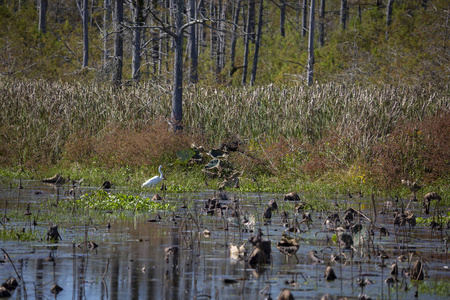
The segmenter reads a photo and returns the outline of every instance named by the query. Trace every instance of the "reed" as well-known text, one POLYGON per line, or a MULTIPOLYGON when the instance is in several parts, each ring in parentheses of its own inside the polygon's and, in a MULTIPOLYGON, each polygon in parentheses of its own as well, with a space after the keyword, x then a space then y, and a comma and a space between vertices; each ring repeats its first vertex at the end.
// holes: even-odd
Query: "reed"
MULTIPOLYGON (((81 155, 90 158, 104 156, 107 162, 120 165, 138 164, 143 161, 130 162, 130 157, 122 154, 132 150, 137 153, 155 147, 158 142, 173 143, 170 156, 193 141, 201 141, 212 147, 232 137, 239 137, 247 147, 265 159, 269 158, 271 150, 275 152, 280 149, 270 149, 270 145, 284 140, 287 152, 299 156, 298 162, 311 157, 312 147, 322 141, 325 146, 339 145, 325 150, 326 155, 333 157, 336 162, 346 163, 371 156, 370 150, 373 145, 385 140, 401 122, 420 122, 429 117, 441 114, 448 118, 450 93, 418 86, 400 87, 326 84, 309 87, 298 85, 289 86, 235 87, 216 88, 193 86, 184 88, 184 117, 185 135, 180 143, 180 137, 170 132, 165 124, 170 119, 171 105, 170 87, 147 83, 115 89, 95 83, 90 84, 53 82, 42 80, 19 80, 2 78, 0 82, 0 139, 1 165, 37 166, 47 164, 55 164, 69 157, 78 144, 81 155), (112 162, 111 157, 122 157, 112 162)), ((155 153, 152 163, 156 164, 161 153, 155 153)), ((276 169, 276 158, 271 167, 276 169)), ((73 161, 82 157, 72 157, 73 161)))

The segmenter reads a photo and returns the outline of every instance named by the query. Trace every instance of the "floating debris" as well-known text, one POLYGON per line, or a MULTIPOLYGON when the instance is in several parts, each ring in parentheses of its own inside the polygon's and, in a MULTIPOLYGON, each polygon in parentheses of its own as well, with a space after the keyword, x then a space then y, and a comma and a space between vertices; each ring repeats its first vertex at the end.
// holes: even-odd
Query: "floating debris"
POLYGON ((230 246, 230 256, 232 259, 241 260, 245 259, 246 255, 247 255, 247 251, 245 247, 245 243, 240 246, 239 247, 231 243, 230 246))
POLYGON ((106 189, 111 189, 112 185, 110 181, 107 180, 103 182, 101 188, 105 190, 106 189))
POLYGON ((225 284, 233 284, 238 283, 238 280, 235 279, 225 278, 223 280, 224 285, 225 284))
POLYGON ((373 284, 374 283, 373 281, 366 278, 359 278, 356 280, 358 285, 362 287, 373 284))
POLYGON ((286 194, 284 198, 285 202, 286 200, 289 201, 299 201, 300 199, 299 194, 298 196, 297 192, 291 192, 287 194, 286 194))
POLYGON ((152 198, 151 200, 154 201, 158 201, 162 200, 162 198, 159 194, 155 194, 152 198))
POLYGON ((56 284, 53 284, 52 288, 50 289, 51 293, 56 295, 60 293, 63 289, 63 288, 56 284))
POLYGON ((399 282, 399 281, 395 276, 392 276, 388 277, 385 281, 386 284, 390 284, 399 282))
POLYGON ((324 276, 327 281, 332 281, 336 279, 337 279, 337 277, 332 267, 328 265, 326 269, 325 274, 324 276))
POLYGON ((62 239, 58 231, 58 227, 57 225, 53 226, 54 225, 50 225, 49 229, 47 233, 47 241, 52 241, 50 242, 58 243, 59 240, 63 240, 62 239))
POLYGON ((317 255, 317 251, 316 250, 312 250, 308 252, 307 256, 309 261, 313 262, 314 263, 323 263, 323 259, 322 261, 317 255))
POLYGON ((271 219, 272 217, 272 211, 271 207, 267 207, 265 211, 264 212, 264 219, 271 219))
POLYGON ((178 247, 176 246, 172 246, 174 247, 167 247, 164 249, 165 255, 165 259, 166 263, 169 263, 171 257, 172 259, 172 263, 174 266, 178 265, 178 247))
POLYGON ((277 247, 280 251, 282 253, 289 256, 295 255, 299 248, 299 243, 292 237, 288 235, 284 234, 283 233, 281 241, 277 242, 277 247))
POLYGON ((277 299, 278 300, 294 300, 294 298, 292 294, 289 289, 286 289, 282 290, 277 299))
POLYGON ((410 272, 410 276, 412 280, 424 280, 424 276, 423 263, 421 259, 418 259, 413 265, 410 272))
POLYGON ((440 195, 438 193, 434 192, 429 192, 424 196, 423 207, 425 211, 425 214, 429 214, 430 207, 432 199, 433 200, 435 200, 440 201, 441 199, 440 195))
POLYGON ((394 261, 392 265, 391 264, 391 269, 390 274, 393 275, 398 275, 398 266, 396 262, 394 261))
POLYGON ((42 182, 46 183, 59 184, 64 184, 66 181, 66 179, 59 174, 57 174, 52 177, 43 179, 42 178, 42 182))
POLYGON ((273 200, 270 200, 268 205, 271 210, 273 211, 278 210, 278 206, 276 200, 272 199, 273 200))
POLYGON ((239 179, 242 175, 242 172, 235 172, 230 176, 225 178, 223 182, 219 185, 218 189, 221 190, 225 189, 227 187, 239 188, 239 179))
POLYGON ((353 244, 353 239, 351 235, 346 233, 341 233, 339 236, 338 242, 340 243, 340 247, 344 248, 345 249, 350 249, 353 244))
POLYGON ((271 250, 271 242, 267 240, 263 240, 262 237, 262 233, 260 230, 259 233, 255 236, 249 238, 249 242, 254 246, 254 248, 248 259, 249 264, 253 267, 258 266, 256 265, 266 264, 270 262, 271 250))

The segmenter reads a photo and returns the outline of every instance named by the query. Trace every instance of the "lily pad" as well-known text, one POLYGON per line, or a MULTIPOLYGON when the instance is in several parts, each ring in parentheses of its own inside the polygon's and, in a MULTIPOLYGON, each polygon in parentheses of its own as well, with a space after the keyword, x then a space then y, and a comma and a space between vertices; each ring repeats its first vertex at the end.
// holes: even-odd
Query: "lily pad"
POLYGON ((186 163, 192 158, 197 155, 199 153, 192 149, 187 149, 189 150, 182 150, 177 152, 177 157, 178 161, 182 163, 186 163))
POLYGON ((227 152, 224 151, 220 149, 212 149, 208 152, 208 156, 209 155, 214 158, 226 158, 228 156, 227 152))
POLYGON ((214 158, 216 159, 211 160, 205 167, 205 169, 209 169, 218 168, 220 167, 220 163, 221 163, 220 159, 214 158))

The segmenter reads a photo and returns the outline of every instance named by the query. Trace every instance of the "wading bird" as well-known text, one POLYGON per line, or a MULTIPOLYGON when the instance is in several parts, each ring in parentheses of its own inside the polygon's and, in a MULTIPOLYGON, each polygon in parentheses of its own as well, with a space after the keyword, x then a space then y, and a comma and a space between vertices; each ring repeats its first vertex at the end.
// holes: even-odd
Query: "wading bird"
POLYGON ((160 165, 158 170, 160 174, 160 176, 155 176, 149 179, 141 185, 143 186, 141 187, 152 187, 159 183, 164 179, 165 179, 161 170, 163 167, 164 166, 160 165))

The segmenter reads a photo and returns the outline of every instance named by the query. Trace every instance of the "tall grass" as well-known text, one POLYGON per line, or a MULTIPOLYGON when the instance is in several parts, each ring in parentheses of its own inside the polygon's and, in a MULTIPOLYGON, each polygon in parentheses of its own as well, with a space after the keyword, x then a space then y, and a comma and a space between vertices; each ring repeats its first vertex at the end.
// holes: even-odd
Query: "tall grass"
MULTIPOLYGON (((443 112, 448 117, 450 95, 447 91, 437 91, 422 87, 365 86, 328 84, 309 87, 303 86, 227 87, 221 89, 193 86, 184 89, 184 122, 186 134, 181 144, 176 136, 168 141, 160 138, 174 135, 163 124, 170 119, 171 105, 170 88, 148 83, 116 89, 96 84, 64 83, 39 80, 18 80, 2 78, 0 82, 0 164, 37 166, 45 164, 55 164, 69 155, 66 153, 76 145, 81 145, 88 155, 97 156, 103 143, 111 148, 120 143, 122 149, 111 149, 106 156, 120 156, 120 151, 127 151, 125 144, 129 143, 136 153, 140 151, 140 145, 150 148, 159 143, 173 143, 172 152, 187 145, 189 140, 203 140, 211 147, 232 137, 237 137, 241 140, 275 142, 283 138, 313 145, 331 133, 340 145, 347 145, 340 152, 353 151, 352 158, 368 154, 366 150, 392 133, 400 122, 409 121, 420 122, 426 118, 443 112), (127 136, 123 140, 118 135, 127 136)), ((127 164, 125 155, 122 160, 113 163, 127 164)))

